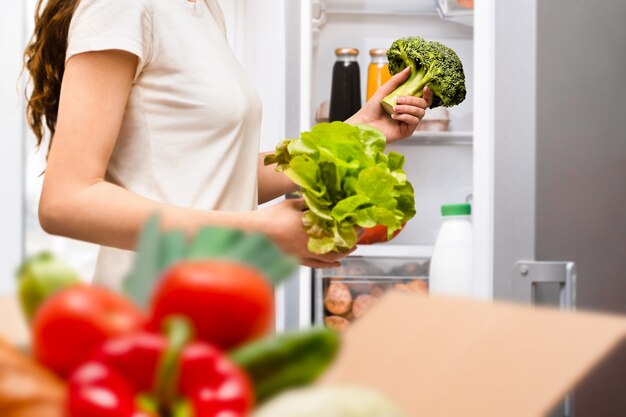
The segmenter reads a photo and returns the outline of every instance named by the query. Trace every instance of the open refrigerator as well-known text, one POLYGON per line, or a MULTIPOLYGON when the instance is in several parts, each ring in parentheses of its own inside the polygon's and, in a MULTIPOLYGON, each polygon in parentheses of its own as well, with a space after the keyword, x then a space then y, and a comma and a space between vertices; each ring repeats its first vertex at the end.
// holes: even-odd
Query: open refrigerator
MULTIPOLYGON (((418 214, 395 239, 385 244, 368 247, 362 246, 344 261, 342 267, 335 270, 316 270, 302 269, 298 300, 300 324, 321 323, 330 313, 324 306, 324 296, 332 283, 342 283, 350 288, 354 297, 371 294, 353 290, 368 285, 378 290, 402 286, 414 279, 427 282, 429 261, 440 224, 440 206, 449 203, 470 202, 473 194, 473 60, 473 12, 450 1, 414 0, 397 0, 392 2, 379 0, 313 0, 300 3, 299 45, 294 45, 293 52, 299 49, 299 113, 287 118, 288 123, 299 120, 292 130, 307 130, 316 123, 316 119, 330 95, 335 48, 344 47, 357 48, 360 52, 358 60, 361 71, 361 91, 365 93, 370 49, 388 48, 395 39, 409 35, 419 35, 427 39, 440 41, 454 49, 463 62, 467 81, 468 95, 464 103, 449 110, 449 119, 444 130, 418 131, 408 139, 388 146, 388 150, 404 154, 406 158, 405 170, 415 189, 418 214)), ((293 63, 293 55, 287 61, 293 63)))
MULTIPOLYGON (((565 309, 582 308, 626 314, 626 283, 621 274, 626 268, 626 258, 615 256, 616 248, 626 247, 626 223, 611 220, 622 216, 617 208, 626 203, 626 173, 620 161, 626 160, 625 130, 622 123, 626 85, 622 81, 626 63, 623 53, 615 54, 615 45, 626 45, 626 31, 618 16, 626 16, 626 2, 578 2, 575 8, 565 0, 550 2, 506 0, 476 0, 474 8, 461 7, 458 0, 303 0, 286 3, 286 137, 311 129, 321 104, 329 99, 335 47, 359 48, 362 89, 364 93, 370 48, 387 48, 398 37, 417 35, 452 46, 464 63, 468 90, 467 101, 449 110, 449 128, 444 131, 421 131, 387 149, 406 154, 405 169, 416 191, 417 215, 397 238, 386 244, 361 247, 334 270, 303 269, 278 295, 282 329, 322 324, 327 317, 336 315, 324 301, 329 289, 343 288, 354 299, 417 281, 428 282, 428 263, 441 222, 441 204, 471 202, 473 207, 474 244, 473 297, 555 306, 565 309), (592 109, 581 100, 580 86, 588 83, 590 73, 601 71, 604 82, 596 91, 592 85, 588 93, 596 99, 592 109), (580 48, 589 52, 590 58, 580 62, 580 48)), ((626 400, 615 387, 626 386, 626 352, 622 352, 556 411, 554 416, 597 415, 626 415, 626 400), (588 411, 603 409, 603 414, 588 411)), ((354 319, 354 310, 341 313, 342 318, 354 319)))

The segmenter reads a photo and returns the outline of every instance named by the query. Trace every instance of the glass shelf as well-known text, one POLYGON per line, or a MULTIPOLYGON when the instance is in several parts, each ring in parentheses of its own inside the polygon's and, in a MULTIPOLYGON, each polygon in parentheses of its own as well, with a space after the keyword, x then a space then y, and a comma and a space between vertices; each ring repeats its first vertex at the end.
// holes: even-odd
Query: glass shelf
POLYGON ((473 146, 473 132, 469 131, 417 131, 410 137, 398 143, 399 144, 414 145, 437 146, 473 146))
POLYGON ((433 16, 437 14, 436 6, 433 0, 326 0, 321 2, 323 8, 327 14, 369 15, 374 16, 421 15, 433 16))
POLYGON ((437 0, 436 10, 439 16, 443 20, 453 22, 473 27, 474 16, 473 9, 464 8, 458 4, 457 0, 437 0))
POLYGON ((325 13, 330 16, 340 16, 344 15, 349 16, 363 16, 386 17, 395 17, 399 15, 413 17, 436 17, 438 14, 436 9, 419 11, 411 10, 399 10, 395 11, 387 10, 374 10, 362 9, 358 10, 346 9, 338 9, 330 8, 325 10, 325 13))
POLYGON ((411 1, 405 0, 384 1, 380 0, 327 0, 317 2, 320 11, 329 16, 361 16, 384 17, 404 16, 413 17, 432 17, 439 16, 442 20, 461 24, 469 26, 473 26, 473 10, 460 6, 456 0, 415 0, 411 1))
POLYGON ((367 245, 359 245, 356 251, 349 255, 349 257, 363 257, 400 258, 418 257, 421 258, 431 258, 433 251, 433 246, 407 245, 398 245, 391 243, 383 243, 385 244, 367 245))

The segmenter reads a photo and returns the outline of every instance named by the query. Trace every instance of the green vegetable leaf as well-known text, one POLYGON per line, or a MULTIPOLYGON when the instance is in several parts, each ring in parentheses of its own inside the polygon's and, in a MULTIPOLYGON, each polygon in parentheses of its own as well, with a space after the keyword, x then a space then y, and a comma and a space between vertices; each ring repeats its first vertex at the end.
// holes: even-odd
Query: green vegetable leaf
POLYGON ((291 160, 288 168, 285 169, 285 174, 296 184, 311 193, 317 196, 322 196, 326 192, 326 188, 323 183, 320 182, 320 172, 318 164, 313 159, 306 155, 298 155, 291 160))
POLYGON ((160 266, 161 246, 161 237, 159 223, 159 216, 156 214, 149 218, 140 235, 138 245, 138 251, 135 257, 133 266, 130 272, 125 278, 122 285, 123 292, 136 303, 140 306, 145 307, 147 306, 149 296, 155 283, 159 278, 161 270, 160 266))
POLYGON ((385 155, 386 140, 381 131, 366 125, 351 125, 339 122, 318 124, 309 132, 302 133, 300 138, 290 140, 286 146, 284 142, 279 144, 274 156, 267 156, 267 160, 276 161, 278 170, 283 172, 301 187, 302 194, 309 210, 303 213, 302 223, 309 237, 308 247, 311 252, 321 254, 332 251, 347 252, 358 242, 355 227, 372 227, 378 224, 387 226, 390 234, 394 232, 415 215, 415 209, 413 189, 402 169, 405 161, 404 156, 393 152, 385 155))
POLYGON ((349 197, 338 202, 332 210, 332 216, 335 220, 342 221, 349 216, 354 214, 358 209, 367 204, 370 204, 371 202, 370 198, 364 194, 358 194, 353 196, 349 197))
POLYGON ((388 171, 377 166, 365 169, 359 174, 357 186, 358 192, 368 197, 373 204, 392 209, 396 207, 396 202, 392 195, 394 188, 397 183, 397 181, 388 171))

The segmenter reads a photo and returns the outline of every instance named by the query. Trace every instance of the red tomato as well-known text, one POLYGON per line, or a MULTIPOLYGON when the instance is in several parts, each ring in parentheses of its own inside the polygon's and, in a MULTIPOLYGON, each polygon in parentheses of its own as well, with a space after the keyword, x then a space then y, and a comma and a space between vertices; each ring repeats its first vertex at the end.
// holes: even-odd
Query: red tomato
POLYGON ((233 262, 213 261, 185 261, 177 264, 167 270, 153 295, 150 328, 157 330, 166 316, 178 314, 189 317, 194 326, 197 338, 226 350, 263 335, 269 332, 273 317, 273 289, 259 272, 248 266, 233 262))
POLYGON ((394 238, 402 231, 403 225, 402 228, 395 231, 391 239, 387 239, 387 227, 382 225, 376 225, 375 227, 369 228, 364 229, 364 232, 358 242, 359 245, 366 245, 379 243, 386 242, 394 238))
POLYGON ((45 302, 37 312, 33 322, 34 354, 39 361, 62 376, 66 376, 89 357, 106 339, 129 333, 140 329, 145 326, 146 321, 143 313, 131 302, 122 296, 101 288, 81 285, 61 291, 45 302))

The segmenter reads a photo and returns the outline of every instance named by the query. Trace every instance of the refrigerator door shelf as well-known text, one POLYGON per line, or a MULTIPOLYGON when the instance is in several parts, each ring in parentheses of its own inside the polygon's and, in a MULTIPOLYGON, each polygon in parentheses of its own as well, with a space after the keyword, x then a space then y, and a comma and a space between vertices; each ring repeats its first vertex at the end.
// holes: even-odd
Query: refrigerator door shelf
POLYGON ((419 131, 421 132, 416 132, 410 137, 397 143, 400 145, 409 146, 423 145, 428 146, 473 146, 473 132, 469 131, 419 131))
MULTIPOLYGON (((348 14, 352 16, 359 15, 388 16, 399 15, 436 15, 436 9, 432 0, 326 0, 321 2, 326 8, 328 14, 348 14)), ((321 1, 315 0, 314 4, 321 1)))
POLYGON ((379 258, 431 258, 433 251, 433 246, 407 245, 395 245, 391 243, 384 243, 386 244, 363 245, 358 246, 356 251, 349 255, 348 259, 356 257, 379 258))

